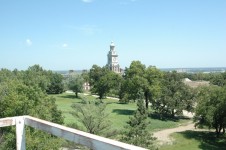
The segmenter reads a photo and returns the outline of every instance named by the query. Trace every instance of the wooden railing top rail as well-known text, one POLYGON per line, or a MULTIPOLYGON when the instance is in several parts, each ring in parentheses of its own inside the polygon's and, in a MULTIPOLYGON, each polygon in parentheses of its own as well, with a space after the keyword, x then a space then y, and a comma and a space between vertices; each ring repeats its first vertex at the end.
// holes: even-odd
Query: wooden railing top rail
POLYGON ((88 133, 78 130, 67 127, 47 121, 36 118, 29 116, 17 116, 19 117, 14 117, 4 118, 0 119, 0 127, 11 126, 16 125, 17 148, 17 150, 24 150, 26 149, 25 144, 25 132, 24 125, 26 125, 46 132, 73 142, 83 145, 95 150, 146 150, 143 148, 128 144, 117 141, 88 133))

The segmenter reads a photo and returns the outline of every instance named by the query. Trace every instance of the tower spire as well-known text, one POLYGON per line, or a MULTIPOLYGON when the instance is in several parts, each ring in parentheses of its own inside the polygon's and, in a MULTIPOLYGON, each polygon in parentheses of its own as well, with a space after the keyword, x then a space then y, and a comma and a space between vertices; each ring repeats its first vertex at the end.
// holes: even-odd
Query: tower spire
POLYGON ((113 41, 111 41, 110 47, 110 51, 114 51, 115 45, 113 41))

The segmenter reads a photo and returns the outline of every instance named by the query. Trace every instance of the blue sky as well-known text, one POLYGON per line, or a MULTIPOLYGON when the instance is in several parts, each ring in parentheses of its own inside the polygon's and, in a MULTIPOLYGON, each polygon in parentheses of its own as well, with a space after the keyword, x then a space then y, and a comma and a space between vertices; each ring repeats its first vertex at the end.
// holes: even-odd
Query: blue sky
POLYGON ((206 67, 226 67, 226 0, 35 0, 0 0, 0 68, 17 69, 25 69, 37 63, 46 69, 56 70, 81 69, 90 69, 93 64, 104 66, 107 62, 107 55, 111 41, 114 41, 119 57, 119 62, 122 68, 128 67, 133 60, 139 60, 147 66, 154 65, 159 68, 206 67))

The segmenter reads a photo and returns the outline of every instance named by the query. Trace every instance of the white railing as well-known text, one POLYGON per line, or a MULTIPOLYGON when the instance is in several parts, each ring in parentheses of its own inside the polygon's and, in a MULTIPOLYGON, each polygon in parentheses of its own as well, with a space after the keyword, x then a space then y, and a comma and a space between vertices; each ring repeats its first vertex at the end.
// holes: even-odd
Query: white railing
POLYGON ((4 118, 0 119, 0 127, 3 127, 16 125, 16 140, 17 150, 24 150, 26 149, 25 130, 25 125, 44 131, 73 142, 86 146, 89 148, 96 150, 146 150, 143 148, 131 145, 117 141, 102 137, 88 133, 78 130, 70 128, 57 124, 43 120, 29 116, 17 116, 19 117, 14 117, 4 118))

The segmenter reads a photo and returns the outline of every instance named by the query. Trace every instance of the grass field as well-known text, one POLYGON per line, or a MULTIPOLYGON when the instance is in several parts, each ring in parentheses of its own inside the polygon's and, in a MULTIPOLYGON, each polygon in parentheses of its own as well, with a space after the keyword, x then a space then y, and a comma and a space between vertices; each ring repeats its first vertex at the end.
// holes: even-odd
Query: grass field
MULTIPOLYGON (((109 117, 112 123, 112 128, 120 130, 123 129, 129 119, 129 117, 133 115, 134 111, 135 109, 136 111, 136 103, 122 104, 117 101, 118 100, 109 99, 105 99, 103 100, 106 104, 107 102, 106 112, 109 113, 109 117)), ((56 105, 57 103, 59 109, 63 112, 63 116, 65 117, 65 124, 67 124, 76 122, 79 124, 76 119, 70 113, 70 111, 72 111, 71 105, 74 103, 79 103, 83 100, 80 98, 75 98, 75 94, 66 93, 62 93, 64 94, 55 95, 51 95, 56 98, 56 105)), ((182 123, 187 122, 187 120, 172 121, 170 120, 163 121, 158 119, 154 119, 149 117, 150 124, 148 127, 149 130, 153 132, 154 131, 163 129, 168 128, 172 128, 177 126, 182 123)), ((81 97, 92 100, 96 99, 95 97, 91 96, 84 96, 80 95, 81 97)))
POLYGON ((211 133, 206 131, 183 131, 185 132, 181 132, 172 134, 173 139, 175 139, 175 140, 172 145, 167 145, 160 147, 160 150, 226 150, 226 137, 216 138, 216 136, 214 132, 211 133))
MULTIPOLYGON (((172 145, 164 145, 159 148, 159 150, 226 150, 226 138, 216 139, 214 133, 204 132, 190 131, 181 132, 172 134, 174 140, 172 145)), ((117 100, 109 99, 104 99, 103 102, 107 104, 106 110, 109 115, 112 125, 112 129, 123 130, 126 123, 133 114, 136 109, 136 103, 120 104, 117 100)), ((76 118, 75 118, 69 113, 73 110, 70 106, 74 103, 80 103, 83 98, 91 100, 97 99, 92 96, 84 96, 80 95, 80 98, 75 98, 75 94, 64 93, 57 95, 51 95, 56 98, 56 103, 59 109, 63 112, 63 116, 65 117, 65 124, 73 123, 77 123, 78 125, 82 127, 82 124, 78 122, 76 118)), ((159 130, 168 128, 172 128, 184 123, 188 122, 190 120, 184 120, 174 121, 168 120, 164 121, 156 119, 149 117, 150 124, 148 127, 151 132, 159 130)))

